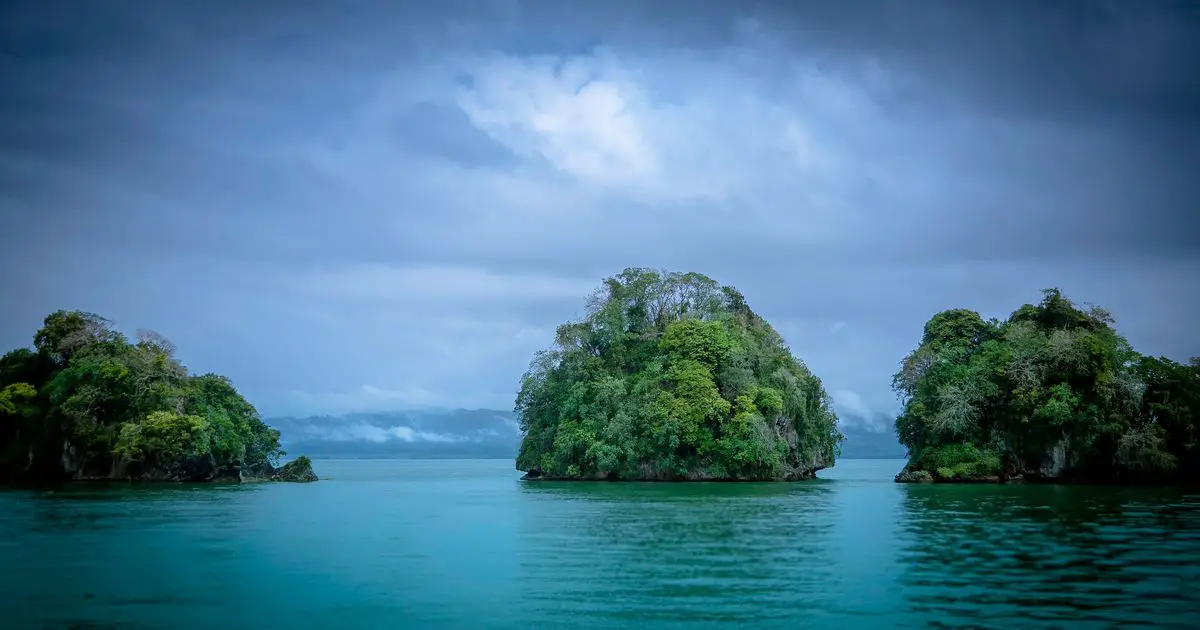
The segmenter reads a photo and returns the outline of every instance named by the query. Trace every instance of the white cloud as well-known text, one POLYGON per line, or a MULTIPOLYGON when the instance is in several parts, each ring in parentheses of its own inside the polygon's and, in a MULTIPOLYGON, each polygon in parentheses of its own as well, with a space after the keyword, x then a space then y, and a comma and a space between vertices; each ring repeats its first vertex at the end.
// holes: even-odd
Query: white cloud
POLYGON ((668 53, 652 59, 615 55, 601 48, 588 55, 523 57, 492 56, 463 64, 474 84, 460 89, 455 102, 470 118, 474 125, 522 156, 539 156, 586 185, 615 188, 652 201, 704 198, 717 201, 757 194, 757 185, 766 179, 790 180, 834 166, 832 146, 816 134, 810 115, 856 119, 871 107, 870 100, 848 83, 811 68, 798 68, 791 102, 760 99, 760 85, 743 71, 745 49, 732 49, 713 60, 668 53))
POLYGON ((437 442, 453 442, 462 441, 461 437, 452 435, 416 430, 407 426, 396 426, 389 429, 390 434, 406 442, 422 441, 437 442))
POLYGON ((556 72, 551 59, 521 60, 501 57, 492 59, 475 72, 476 86, 459 94, 457 103, 477 127, 523 154, 539 153, 562 171, 594 183, 620 185, 649 181, 658 176, 660 157, 650 144, 644 126, 645 120, 637 115, 642 97, 634 84, 596 77, 597 71, 604 72, 594 58, 568 59, 556 72))
POLYGON ((831 397, 833 398, 835 407, 841 408, 850 414, 867 419, 871 418, 873 412, 860 395, 854 391, 843 389, 832 391, 831 397))
POLYGON ((363 422, 348 424, 344 423, 328 424, 306 424, 300 429, 306 437, 334 441, 367 441, 379 443, 395 440, 407 442, 432 442, 443 443, 464 441, 465 437, 448 434, 418 430, 408 426, 379 426, 363 422))
POLYGON ((846 428, 853 428, 878 433, 883 433, 891 431, 891 419, 888 415, 879 412, 874 409, 856 392, 844 389, 839 389, 832 392, 831 396, 834 400, 834 409, 838 412, 839 426, 846 428))
MULTIPOLYGON (((532 352, 551 343, 554 325, 575 314, 601 275, 579 279, 562 269, 617 271, 628 263, 700 271, 741 287, 830 388, 846 418, 879 419, 869 411, 895 409, 888 378, 928 315, 945 306, 966 305, 1003 316, 1042 285, 1069 283, 1073 295, 1128 309, 1130 339, 1147 352, 1186 352, 1196 339, 1178 339, 1196 305, 1195 292, 1180 294, 1196 266, 1134 265, 1110 257, 1074 272, 1059 262, 1020 269, 999 255, 1021 256, 1021 239, 992 238, 1001 249, 962 250, 976 235, 1019 228, 1031 205, 1087 209, 1101 223, 1113 204, 1139 197, 1129 183, 1145 177, 1108 129, 1023 123, 961 107, 961 95, 939 92, 931 77, 885 55, 876 59, 848 50, 796 54, 805 44, 763 22, 742 21, 739 41, 727 47, 637 46, 587 52, 537 56, 481 53, 500 29, 490 22, 461 49, 446 43, 440 30, 416 26, 434 45, 419 58, 376 50, 378 60, 398 59, 391 71, 357 65, 330 81, 312 73, 311 59, 288 54, 290 73, 234 58, 242 76, 288 89, 253 90, 216 84, 182 116, 137 119, 159 138, 149 150, 63 153, 99 156, 114 172, 58 165, 43 188, 49 208, 87 206, 102 237, 69 243, 78 256, 57 258, 13 295, 36 296, 2 311, 23 330, 63 303, 81 304, 133 325, 165 326, 193 367, 230 373, 264 411, 306 414, 443 405, 508 408, 532 352), (956 274, 904 263, 909 252, 946 261, 956 274), (315 273, 294 271, 297 258, 330 263, 315 273), (318 99, 293 97, 332 84, 318 99), (1069 165, 1074 177, 1042 162, 1069 165), (279 117, 280 97, 289 103, 287 116, 279 117), (254 266, 276 256, 268 272, 254 266)), ((1080 251, 1065 241, 1049 252, 1080 251)))

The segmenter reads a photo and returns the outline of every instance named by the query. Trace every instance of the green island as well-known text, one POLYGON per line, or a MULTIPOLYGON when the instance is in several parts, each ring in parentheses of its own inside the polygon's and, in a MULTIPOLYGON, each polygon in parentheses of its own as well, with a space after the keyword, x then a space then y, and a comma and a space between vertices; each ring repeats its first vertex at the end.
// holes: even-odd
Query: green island
POLYGON ((958 308, 937 313, 925 324, 921 344, 903 360, 892 384, 904 406, 894 425, 898 438, 909 451, 909 462, 896 478, 898 482, 972 482, 1047 481, 1090 483, 1173 483, 1200 480, 1200 426, 1200 358, 1183 365, 1169 359, 1139 355, 1113 327, 1115 321, 1108 311, 1096 306, 1077 307, 1057 289, 1046 289, 1039 305, 1024 304, 1005 321, 984 321, 977 312, 958 308))
POLYGON ((588 299, 585 319, 558 326, 553 348, 537 353, 524 377, 514 406, 524 435, 515 466, 530 479, 591 480, 799 480, 813 477, 816 471, 831 466, 842 437, 822 382, 794 357, 777 332, 749 308, 740 292, 702 275, 631 268, 606 280, 588 299))
POLYGON ((228 378, 215 374, 191 375, 174 356, 174 345, 156 333, 141 330, 133 344, 101 316, 79 311, 58 311, 47 315, 30 348, 15 349, 0 357, 0 482, 50 482, 72 480, 207 481, 246 481, 250 480, 317 481, 308 458, 301 456, 279 468, 282 452, 278 432, 265 424, 256 409, 240 395, 228 378))

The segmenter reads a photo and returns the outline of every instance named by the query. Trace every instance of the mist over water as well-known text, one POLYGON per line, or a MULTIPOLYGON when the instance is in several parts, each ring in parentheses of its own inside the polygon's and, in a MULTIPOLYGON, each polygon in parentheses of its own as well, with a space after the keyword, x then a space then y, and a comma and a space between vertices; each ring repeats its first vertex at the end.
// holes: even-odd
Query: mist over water
POLYGON ((54 491, 0 491, 0 607, 13 628, 336 628, 363 627, 447 628, 782 627, 834 628, 927 627, 1109 627, 1113 624, 1187 628, 1200 613, 1200 495, 1171 489, 1028 486, 910 486, 891 483, 902 461, 846 460, 813 482, 749 484, 523 483, 509 460, 328 460, 314 462, 324 481, 310 485, 268 484, 238 486, 77 486, 54 491))

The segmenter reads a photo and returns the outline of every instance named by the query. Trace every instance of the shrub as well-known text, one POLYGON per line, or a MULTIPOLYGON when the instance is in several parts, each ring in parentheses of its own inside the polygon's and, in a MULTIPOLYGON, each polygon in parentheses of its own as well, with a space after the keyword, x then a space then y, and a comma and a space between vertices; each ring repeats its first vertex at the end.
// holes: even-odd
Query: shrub
POLYGON ((940 477, 946 479, 960 479, 973 477, 998 475, 1001 470, 1000 455, 989 449, 981 449, 970 443, 959 443, 940 446, 928 447, 922 451, 919 460, 921 469, 933 471, 940 477))

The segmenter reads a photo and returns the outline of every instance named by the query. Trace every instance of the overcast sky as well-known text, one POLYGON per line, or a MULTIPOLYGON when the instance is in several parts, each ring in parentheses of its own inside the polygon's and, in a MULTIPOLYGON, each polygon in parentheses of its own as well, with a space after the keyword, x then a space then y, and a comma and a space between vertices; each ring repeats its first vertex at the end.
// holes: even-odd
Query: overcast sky
POLYGON ((1200 11, 1196 2, 937 2, 494 1, 390 2, 56 1, 4 2, 0 23, 0 345, 27 346, 45 313, 61 308, 97 311, 129 333, 146 326, 174 340, 191 370, 224 372, 267 415, 451 406, 511 408, 521 372, 601 279, 631 265, 697 271, 740 289, 823 381, 846 416, 893 414, 898 409, 889 378, 934 311, 961 306, 1002 318, 1050 285, 1113 310, 1120 329, 1141 351, 1184 359, 1200 351, 1200 11))

